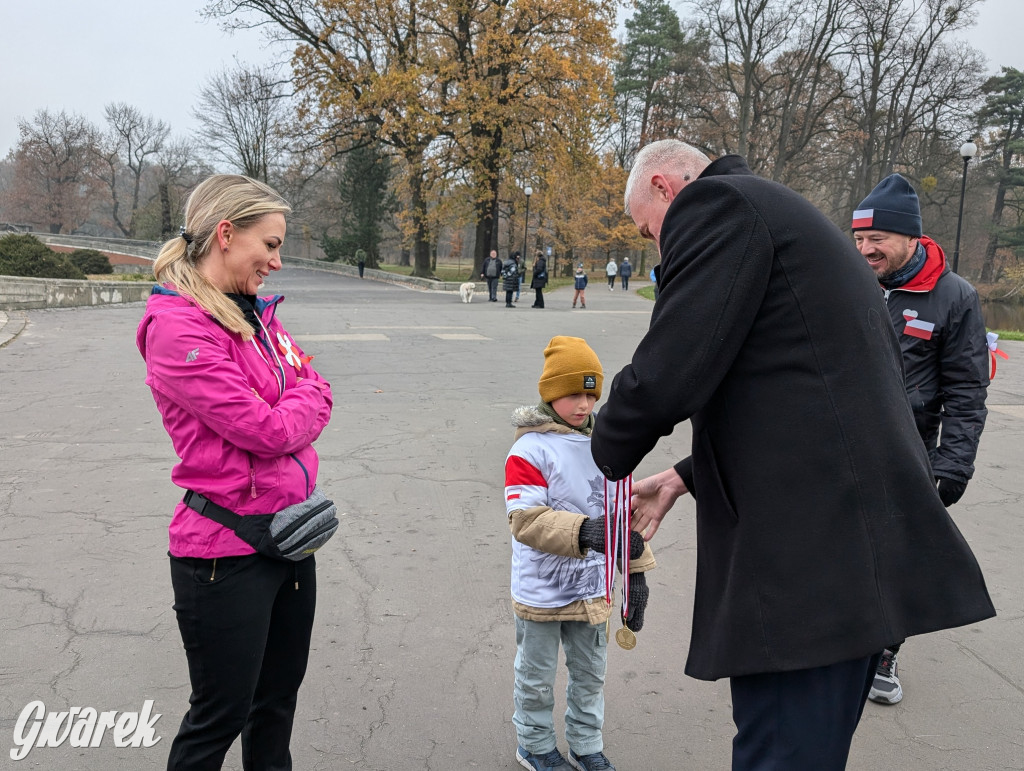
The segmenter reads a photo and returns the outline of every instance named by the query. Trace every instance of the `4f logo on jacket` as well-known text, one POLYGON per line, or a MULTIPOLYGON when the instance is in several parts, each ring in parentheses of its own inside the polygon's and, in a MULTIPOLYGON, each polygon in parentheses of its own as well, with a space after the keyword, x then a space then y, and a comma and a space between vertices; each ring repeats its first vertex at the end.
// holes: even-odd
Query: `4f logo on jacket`
POLYGON ((902 314, 906 322, 904 333, 925 340, 930 340, 933 334, 935 323, 919 320, 917 311, 910 309, 905 309, 902 314))

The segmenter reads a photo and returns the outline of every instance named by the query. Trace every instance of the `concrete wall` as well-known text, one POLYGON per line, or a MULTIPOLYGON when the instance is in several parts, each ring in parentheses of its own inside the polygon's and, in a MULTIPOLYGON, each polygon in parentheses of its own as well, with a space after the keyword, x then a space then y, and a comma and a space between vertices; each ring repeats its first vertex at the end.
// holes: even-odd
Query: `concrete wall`
POLYGON ((107 238, 88 236, 40 233, 33 231, 32 235, 49 246, 62 246, 74 249, 92 249, 106 253, 126 255, 136 257, 147 258, 152 262, 157 256, 162 246, 162 242, 107 238))
POLYGON ((144 301, 152 289, 152 282, 109 281, 83 281, 77 280, 0 276, 0 310, 6 311, 45 308, 113 304, 144 301))
MULTIPOLYGON (((151 290, 152 282, 108 281, 86 281, 0 276, 0 310, 20 310, 53 307, 68 307, 84 305, 101 305, 144 301, 151 290)), ((132 255, 127 259, 143 265, 114 265, 115 272, 151 271, 149 267, 161 247, 159 243, 90 237, 33 233, 38 238, 52 247, 89 248, 111 254, 132 255)), ((387 271, 365 269, 365 279, 404 286, 425 291, 457 292, 462 282, 444 282, 392 273, 387 271)), ((284 255, 284 263, 292 266, 358 277, 358 266, 289 256, 284 255)), ((476 282, 477 291, 486 291, 486 282, 476 282)))

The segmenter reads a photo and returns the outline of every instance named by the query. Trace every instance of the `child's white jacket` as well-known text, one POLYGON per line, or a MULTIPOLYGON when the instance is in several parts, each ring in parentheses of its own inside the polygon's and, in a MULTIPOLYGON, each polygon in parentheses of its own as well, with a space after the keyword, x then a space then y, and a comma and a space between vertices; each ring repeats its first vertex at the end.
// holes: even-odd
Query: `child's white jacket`
MULTIPOLYGON (((513 537, 512 548, 511 590, 515 614, 527 620, 577 620, 599 623, 607 620, 616 604, 613 596, 611 605, 605 601, 605 555, 579 548, 579 529, 585 518, 604 515, 604 477, 592 459, 589 436, 557 423, 534 407, 519 407, 513 414, 512 421, 516 428, 516 440, 506 460, 506 508, 513 537)), ((649 544, 640 559, 630 562, 630 573, 644 572, 656 566, 649 544)), ((609 482, 609 497, 614 496, 615 484, 609 482)))

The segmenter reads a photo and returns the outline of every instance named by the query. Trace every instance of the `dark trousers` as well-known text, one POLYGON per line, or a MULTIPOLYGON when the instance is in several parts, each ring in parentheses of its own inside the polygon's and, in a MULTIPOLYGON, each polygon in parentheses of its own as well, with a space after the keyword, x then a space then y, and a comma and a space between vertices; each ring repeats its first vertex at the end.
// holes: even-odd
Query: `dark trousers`
POLYGON ((221 769, 226 752, 240 733, 244 771, 289 771, 292 767, 289 745, 298 690, 306 670, 316 599, 315 557, 293 563, 252 555, 212 560, 170 557, 175 611, 188 662, 191 687, 190 706, 171 745, 167 769, 196 771, 221 769))
POLYGON ((733 717, 738 730, 733 742, 732 771, 841 771, 845 768, 853 735, 861 716, 879 659, 876 655, 822 667, 788 672, 751 675, 731 678, 733 717))
POLYGON ((628 291, 629 276, 621 276, 621 287, 623 291, 628 291))
POLYGON ((543 288, 535 288, 536 297, 534 307, 539 308, 544 308, 543 288))
POLYGON ((364 263, 358 263, 358 267, 359 277, 362 278, 364 277, 364 273, 365 265, 364 263))
POLYGON ((505 295, 506 303, 506 307, 512 307, 513 303, 512 303, 514 292, 514 290, 506 290, 505 295))
POLYGON ((492 278, 489 277, 486 279, 488 288, 489 296, 489 300, 496 301, 497 299, 497 291, 498 283, 500 279, 498 277, 492 278))

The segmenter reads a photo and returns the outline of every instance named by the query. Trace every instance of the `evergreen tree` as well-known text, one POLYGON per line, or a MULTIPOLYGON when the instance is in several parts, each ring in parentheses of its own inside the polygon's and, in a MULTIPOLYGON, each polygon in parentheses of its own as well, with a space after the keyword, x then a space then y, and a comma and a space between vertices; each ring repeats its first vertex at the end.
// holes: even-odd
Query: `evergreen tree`
POLYGON ((1019 210, 1016 224, 1006 227, 1002 225, 1003 213, 1008 204, 1006 199, 1024 187, 1024 170, 1020 167, 1024 152, 1024 73, 1013 68, 1002 67, 1002 75, 991 77, 982 87, 987 99, 978 114, 979 123, 995 128, 996 144, 991 152, 998 164, 995 173, 997 188, 991 219, 992 228, 984 257, 980 280, 988 284, 996 279, 995 254, 1000 243, 1011 247, 1018 256, 1024 251, 1024 229, 1019 210))
POLYGON ((341 219, 339 225, 340 237, 333 239, 325 235, 322 243, 326 252, 335 260, 341 255, 352 262, 357 249, 363 249, 367 254, 366 265, 370 268, 377 268, 379 264, 382 220, 386 214, 394 208, 394 197, 388 190, 391 173, 391 159, 382 149, 379 143, 373 142, 356 147, 346 154, 344 164, 337 178, 337 194, 340 205, 341 219))

